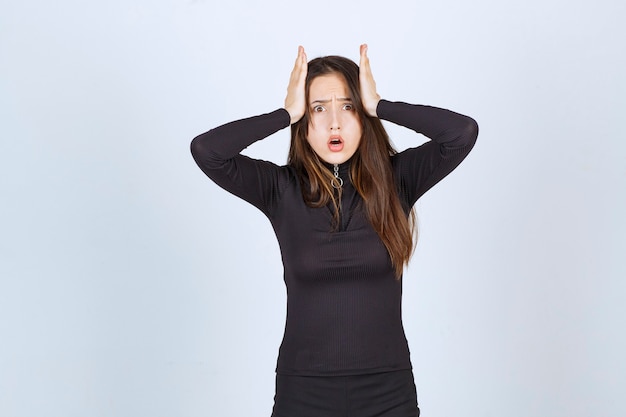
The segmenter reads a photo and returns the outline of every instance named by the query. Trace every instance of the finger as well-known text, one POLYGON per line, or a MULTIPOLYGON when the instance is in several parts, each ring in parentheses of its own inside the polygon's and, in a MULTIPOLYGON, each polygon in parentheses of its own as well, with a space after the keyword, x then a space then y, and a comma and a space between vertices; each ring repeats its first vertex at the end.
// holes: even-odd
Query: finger
POLYGON ((298 48, 298 53, 295 61, 294 66, 291 72, 290 79, 292 82, 296 80, 301 76, 302 70, 302 65, 304 52, 304 48, 300 45, 298 48))
POLYGON ((368 46, 367 44, 364 44, 360 45, 360 58, 361 64, 366 65, 368 64, 368 58, 367 54, 368 46))
POLYGON ((306 71, 307 67, 307 57, 304 47, 300 46, 299 53, 300 51, 300 59, 301 71, 306 71))
POLYGON ((296 65, 300 63, 302 59, 302 55, 304 51, 304 49, 302 45, 298 46, 298 50, 296 60, 296 65))
POLYGON ((299 65, 297 77, 298 75, 298 82, 304 85, 304 82, 307 74, 308 68, 308 63, 306 54, 303 47, 302 47, 301 52, 299 65))
POLYGON ((305 51, 303 47, 299 45, 298 50, 298 55, 295 62, 293 74, 298 76, 301 72, 302 74, 303 69, 306 69, 307 63, 307 59, 305 51))

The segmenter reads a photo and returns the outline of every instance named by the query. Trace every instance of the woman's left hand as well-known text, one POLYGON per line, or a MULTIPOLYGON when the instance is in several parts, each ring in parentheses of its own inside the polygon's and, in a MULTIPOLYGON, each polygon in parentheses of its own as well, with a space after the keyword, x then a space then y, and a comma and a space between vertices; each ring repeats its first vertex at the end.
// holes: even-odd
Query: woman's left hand
POLYGON ((359 80, 362 103, 366 113, 370 116, 377 117, 376 109, 381 98, 376 89, 376 85, 371 70, 369 59, 367 55, 367 51, 368 47, 365 43, 360 46, 360 51, 359 80))

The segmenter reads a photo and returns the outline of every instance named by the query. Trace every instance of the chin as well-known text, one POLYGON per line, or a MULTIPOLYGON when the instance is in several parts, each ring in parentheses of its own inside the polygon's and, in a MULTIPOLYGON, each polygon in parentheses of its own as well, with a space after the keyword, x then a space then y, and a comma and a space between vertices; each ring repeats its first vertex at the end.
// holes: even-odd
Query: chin
POLYGON ((321 157, 322 160, 327 163, 332 164, 342 164, 348 160, 350 159, 350 157, 345 155, 329 155, 326 157, 321 157))

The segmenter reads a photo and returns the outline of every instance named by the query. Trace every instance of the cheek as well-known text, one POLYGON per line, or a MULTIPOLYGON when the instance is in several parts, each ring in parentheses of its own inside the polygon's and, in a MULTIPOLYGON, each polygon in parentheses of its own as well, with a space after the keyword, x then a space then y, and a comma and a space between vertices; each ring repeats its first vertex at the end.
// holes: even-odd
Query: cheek
POLYGON ((311 113, 309 120, 309 130, 314 129, 323 129, 323 127, 327 126, 328 122, 328 114, 327 112, 323 112, 321 113, 311 113))
POLYGON ((327 128, 328 124, 323 115, 316 115, 310 119, 308 126, 308 135, 319 135, 327 133, 327 128))
POLYGON ((348 120, 350 121, 344 126, 351 131, 352 135, 355 139, 360 139, 362 135, 362 127, 360 121, 357 117, 352 117, 348 120))
POLYGON ((346 127, 350 126, 349 127, 353 130, 356 126, 360 126, 360 120, 358 116, 355 111, 349 111, 351 112, 346 112, 342 114, 342 124, 346 127))
POLYGON ((306 137, 307 141, 312 148, 316 148, 321 141, 325 142, 324 133, 320 129, 316 129, 315 123, 311 123, 308 127, 308 131, 306 137))

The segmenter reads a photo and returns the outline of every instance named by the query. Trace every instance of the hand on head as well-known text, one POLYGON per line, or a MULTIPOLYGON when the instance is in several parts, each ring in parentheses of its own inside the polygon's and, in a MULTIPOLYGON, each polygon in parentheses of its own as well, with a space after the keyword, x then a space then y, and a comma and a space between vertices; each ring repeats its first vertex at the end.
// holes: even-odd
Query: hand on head
MULTIPOLYGON (((295 123, 303 117, 307 106, 306 99, 305 84, 308 67, 307 57, 303 46, 298 46, 298 53, 293 70, 292 70, 285 100, 285 108, 288 112, 290 116, 291 124, 295 123)), ((361 44, 360 49, 359 80, 363 107, 369 116, 376 117, 376 110, 380 97, 376 90, 376 84, 373 77, 367 52, 368 48, 366 44, 361 44)))
POLYGON ((371 70, 369 59, 367 55, 367 50, 368 48, 366 44, 361 44, 360 49, 359 80, 362 103, 366 113, 370 116, 375 117, 377 116, 376 112, 377 106, 381 98, 376 89, 376 85, 371 70))
POLYGON ((305 112, 306 106, 305 83, 308 66, 307 57, 303 47, 299 45, 298 50, 298 54, 290 78, 289 84, 287 90, 287 95, 285 99, 285 108, 289 113, 292 125, 302 118, 305 112))

